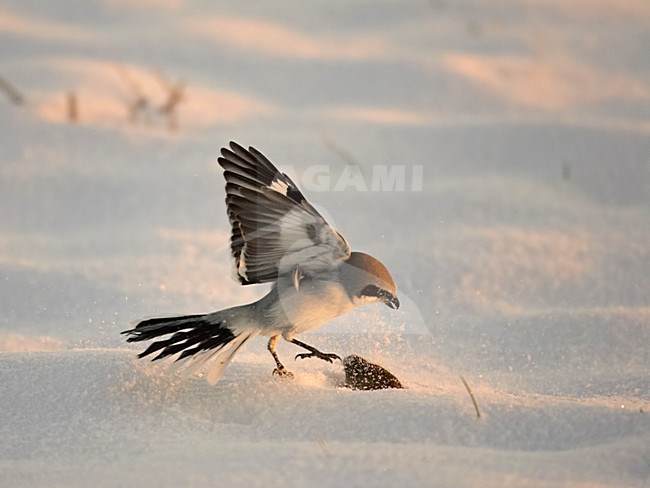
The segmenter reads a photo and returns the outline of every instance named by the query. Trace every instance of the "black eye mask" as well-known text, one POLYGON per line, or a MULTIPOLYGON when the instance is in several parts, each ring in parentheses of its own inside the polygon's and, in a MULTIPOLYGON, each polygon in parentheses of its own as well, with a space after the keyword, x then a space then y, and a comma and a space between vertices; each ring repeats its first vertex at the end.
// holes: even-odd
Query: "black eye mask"
POLYGON ((360 292, 359 296, 365 296, 376 297, 384 300, 392 298, 392 294, 389 292, 373 284, 368 285, 360 292))

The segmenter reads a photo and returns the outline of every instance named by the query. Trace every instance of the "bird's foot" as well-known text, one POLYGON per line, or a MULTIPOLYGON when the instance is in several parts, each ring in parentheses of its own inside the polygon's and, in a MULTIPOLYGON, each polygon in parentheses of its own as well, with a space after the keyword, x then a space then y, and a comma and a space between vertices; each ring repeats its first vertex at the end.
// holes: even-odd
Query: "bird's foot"
POLYGON ((314 351, 316 352, 303 353, 295 355, 295 360, 315 357, 328 362, 332 363, 334 359, 341 361, 341 358, 337 354, 329 353, 325 353, 318 351, 314 351))
POLYGON ((292 378, 293 378, 293 374, 282 366, 274 369, 272 373, 274 375, 278 374, 277 375, 281 377, 292 378))

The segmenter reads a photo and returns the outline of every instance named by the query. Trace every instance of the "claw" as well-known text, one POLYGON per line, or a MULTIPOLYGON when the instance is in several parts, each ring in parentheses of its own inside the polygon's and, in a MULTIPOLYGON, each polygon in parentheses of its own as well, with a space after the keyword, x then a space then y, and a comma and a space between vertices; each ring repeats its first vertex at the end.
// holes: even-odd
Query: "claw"
POLYGON ((293 373, 287 370, 283 367, 281 368, 275 368, 272 373, 274 375, 278 374, 277 375, 281 377, 293 378, 293 373))
POLYGON ((293 360, 302 359, 315 357, 321 359, 330 363, 332 363, 334 359, 342 360, 338 355, 331 353, 319 353, 312 352, 306 353, 297 354, 293 360))

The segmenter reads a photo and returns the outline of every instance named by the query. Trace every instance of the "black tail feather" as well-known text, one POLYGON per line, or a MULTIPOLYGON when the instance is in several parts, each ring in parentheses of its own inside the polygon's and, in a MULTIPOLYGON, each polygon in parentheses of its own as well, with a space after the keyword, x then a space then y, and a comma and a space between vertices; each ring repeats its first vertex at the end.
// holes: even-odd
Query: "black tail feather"
POLYGON ((153 358, 153 361, 176 354, 183 351, 176 361, 209 349, 219 349, 229 343, 236 337, 230 329, 213 320, 206 320, 204 315, 189 315, 187 316, 158 318, 148 319, 139 323, 132 329, 122 332, 128 335, 127 342, 137 342, 152 339, 171 334, 169 338, 154 342, 144 351, 137 356, 142 358, 161 350, 160 354, 153 358))
POLYGON ((197 315, 193 315, 170 317, 164 317, 147 319, 140 322, 133 328, 122 332, 122 334, 128 335, 127 342, 137 342, 152 339, 164 335, 176 332, 186 328, 191 324, 205 315, 201 314, 197 315))
MULTIPOLYGON (((196 346, 190 349, 183 347, 184 350, 177 360, 180 360, 205 350, 212 349, 217 349, 223 347, 237 337, 233 333, 229 328, 222 327, 218 330, 213 332, 210 337, 205 340, 203 340, 196 346)), ((195 343, 200 341, 194 341, 195 343)))

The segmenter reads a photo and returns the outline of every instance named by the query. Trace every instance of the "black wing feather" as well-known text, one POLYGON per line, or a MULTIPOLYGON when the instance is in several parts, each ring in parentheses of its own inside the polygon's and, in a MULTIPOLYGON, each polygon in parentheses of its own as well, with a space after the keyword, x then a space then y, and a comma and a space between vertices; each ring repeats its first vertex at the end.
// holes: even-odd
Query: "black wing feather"
POLYGON ((276 280, 279 274, 291 272, 298 263, 307 270, 333 266, 349 257, 350 249, 347 243, 308 202, 290 177, 282 173, 261 153, 251 146, 248 150, 231 141, 229 148, 222 148, 218 161, 224 170, 227 211, 231 227, 231 253, 235 260, 235 270, 241 284, 263 283, 276 280))

